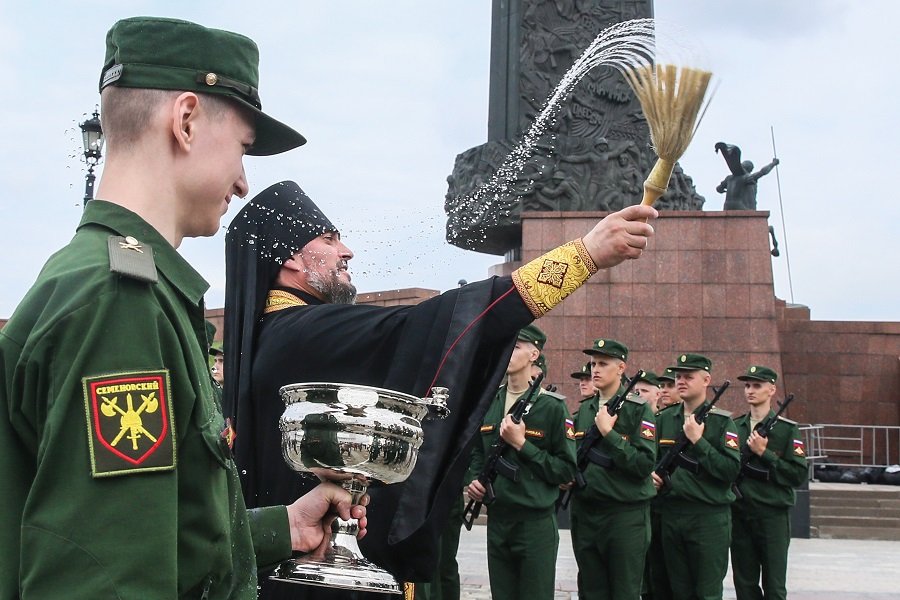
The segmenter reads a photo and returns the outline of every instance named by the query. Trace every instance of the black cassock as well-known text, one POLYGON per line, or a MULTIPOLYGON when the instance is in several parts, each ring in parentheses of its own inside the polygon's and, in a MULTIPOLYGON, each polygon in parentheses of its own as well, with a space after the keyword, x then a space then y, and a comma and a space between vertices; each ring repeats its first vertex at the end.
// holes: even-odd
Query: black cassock
MULTIPOLYGON (((452 502, 460 496, 468 463, 468 446, 479 426, 505 371, 518 330, 534 319, 508 277, 497 277, 457 288, 414 306, 389 307, 325 304, 299 290, 283 288, 309 304, 266 314, 256 328, 249 402, 242 398, 237 411, 236 461, 241 471, 248 507, 290 503, 316 483, 291 470, 282 459, 278 419, 285 408, 277 390, 285 384, 317 381, 360 384, 392 389, 423 398, 432 385, 450 388, 448 419, 423 422, 424 440, 415 469, 405 483, 370 487, 371 502, 368 509, 368 534, 359 544, 367 557, 405 581, 428 581, 436 566, 439 537, 452 502)), ((353 594, 291 584, 265 581, 265 575, 260 577, 265 598, 350 598, 353 594)))

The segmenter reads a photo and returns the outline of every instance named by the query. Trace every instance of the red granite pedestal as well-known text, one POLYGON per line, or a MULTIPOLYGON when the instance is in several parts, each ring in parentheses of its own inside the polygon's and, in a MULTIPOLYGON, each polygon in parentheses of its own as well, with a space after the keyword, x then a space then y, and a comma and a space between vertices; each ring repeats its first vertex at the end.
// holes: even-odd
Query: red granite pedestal
MULTIPOLYGON (((656 234, 641 258, 599 273, 537 324, 549 335, 545 352, 550 366, 548 379, 561 387, 574 409, 578 397, 577 386, 569 376, 588 359, 581 351, 597 337, 615 338, 630 348, 628 373, 644 368, 659 372, 685 351, 705 354, 713 360, 713 384, 732 379, 732 386, 720 403, 721 407, 741 413, 746 411, 740 383, 736 378, 751 364, 768 365, 784 375, 779 383, 798 395, 788 414, 795 419, 810 422, 836 421, 839 409, 830 406, 836 396, 853 399, 853 412, 837 422, 898 424, 897 383, 900 379, 896 356, 900 346, 900 323, 854 324, 810 321, 808 309, 789 307, 775 297, 768 231, 768 211, 680 211, 663 213, 654 224, 656 234), (851 362, 827 353, 835 347, 852 347, 857 355, 851 362), (864 391, 882 398, 872 406, 863 403, 864 391), (864 380, 874 370, 881 370, 880 382, 864 380), (834 336, 847 334, 847 341, 837 345, 834 336)), ((522 215, 522 259, 526 262, 554 247, 584 234, 607 213, 583 212, 527 212, 522 215)), ((508 274, 522 262, 500 264, 492 269, 493 274, 508 274)))

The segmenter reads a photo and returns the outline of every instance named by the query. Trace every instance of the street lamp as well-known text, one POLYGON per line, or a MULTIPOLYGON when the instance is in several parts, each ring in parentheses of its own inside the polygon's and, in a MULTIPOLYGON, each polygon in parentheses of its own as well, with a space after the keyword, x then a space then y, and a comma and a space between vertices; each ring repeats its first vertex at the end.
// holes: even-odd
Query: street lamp
POLYGON ((79 124, 82 133, 83 139, 85 161, 88 166, 84 199, 84 207, 94 196, 94 184, 95 180, 94 169, 101 161, 104 139, 99 114, 95 107, 92 117, 79 124))

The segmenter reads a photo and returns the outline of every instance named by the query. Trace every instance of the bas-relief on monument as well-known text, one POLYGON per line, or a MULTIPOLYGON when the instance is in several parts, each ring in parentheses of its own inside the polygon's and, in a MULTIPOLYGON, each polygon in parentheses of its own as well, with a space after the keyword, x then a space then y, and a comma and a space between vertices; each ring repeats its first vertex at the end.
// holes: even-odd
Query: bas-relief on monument
MULTIPOLYGON (((614 23, 653 16, 651 0, 495 0, 493 10, 490 96, 488 142, 459 154, 449 181, 446 203, 448 241, 455 245, 484 253, 503 254, 521 246, 520 218, 523 211, 613 211, 641 201, 643 179, 655 162, 646 121, 638 102, 620 73, 609 67, 597 67, 577 85, 551 128, 510 186, 509 198, 481 200, 487 206, 472 206, 465 199, 490 178, 542 108, 569 67, 600 32, 614 23)), ((705 199, 696 192, 691 178, 677 164, 666 194, 654 204, 661 210, 700 210, 705 199)))
MULTIPOLYGON (((584 363, 583 345, 599 335, 624 340, 631 348, 630 361, 635 367, 661 369, 678 353, 693 351, 708 355, 715 361, 714 376, 716 383, 743 371, 750 364, 765 364, 781 372, 780 387, 798 395, 789 416, 801 422, 900 425, 900 323, 827 322, 810 320, 809 308, 775 298, 767 211, 755 211, 756 181, 775 166, 770 163, 754 174, 752 166, 741 164, 738 148, 723 143, 719 149, 732 173, 720 185, 728 211, 701 211, 704 199, 696 193, 691 179, 676 165, 667 193, 654 204, 665 212, 654 225, 658 233, 643 258, 597 274, 560 308, 540 320, 551 342, 547 353, 550 380, 567 388, 564 374, 584 363), (835 365, 851 365, 838 375, 835 365), (822 401, 839 395, 840 402, 822 401)), ((491 178, 539 111, 564 73, 599 32, 617 21, 653 16, 651 0, 493 0, 491 76, 488 142, 459 154, 449 182, 446 204, 448 241, 462 248, 507 256, 491 273, 502 274, 589 229, 602 213, 641 201, 641 186, 655 159, 639 105, 619 73, 598 67, 576 85, 553 126, 504 196, 485 195, 481 203, 471 204, 472 192, 491 178)), ((730 392, 721 406, 743 412, 745 405, 739 392, 730 392)))

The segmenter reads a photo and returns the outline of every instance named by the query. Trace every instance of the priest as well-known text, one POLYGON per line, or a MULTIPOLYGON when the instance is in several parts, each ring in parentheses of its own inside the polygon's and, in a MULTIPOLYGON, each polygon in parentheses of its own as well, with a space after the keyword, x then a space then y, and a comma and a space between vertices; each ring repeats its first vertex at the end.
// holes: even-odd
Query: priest
POLYGON ((267 188, 247 204, 233 220, 226 235, 226 274, 225 337, 227 378, 223 408, 235 429, 234 450, 248 507, 262 506, 297 497, 310 484, 286 466, 281 454, 278 420, 284 409, 278 390, 288 383, 323 381, 369 385, 425 397, 435 385, 450 388, 449 418, 424 424, 424 442, 414 471, 405 483, 369 489, 368 535, 359 543, 366 556, 404 581, 430 580, 437 560, 438 538, 452 502, 459 497, 467 464, 467 447, 500 383, 519 330, 554 307, 598 270, 640 256, 654 230, 645 221, 658 215, 651 207, 632 206, 606 217, 584 236, 557 248, 517 269, 511 276, 495 277, 450 290, 415 306, 386 307, 357 305, 349 268, 353 254, 340 238, 340 231, 294 182, 286 181, 267 188))

